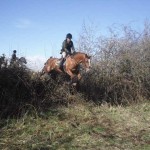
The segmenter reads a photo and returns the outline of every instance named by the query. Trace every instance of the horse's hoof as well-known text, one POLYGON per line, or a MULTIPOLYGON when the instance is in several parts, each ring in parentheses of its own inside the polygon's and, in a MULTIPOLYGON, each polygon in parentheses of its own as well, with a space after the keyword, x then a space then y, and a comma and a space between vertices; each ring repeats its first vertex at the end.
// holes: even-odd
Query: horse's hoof
POLYGON ((71 84, 74 86, 75 86, 78 84, 76 83, 71 84))

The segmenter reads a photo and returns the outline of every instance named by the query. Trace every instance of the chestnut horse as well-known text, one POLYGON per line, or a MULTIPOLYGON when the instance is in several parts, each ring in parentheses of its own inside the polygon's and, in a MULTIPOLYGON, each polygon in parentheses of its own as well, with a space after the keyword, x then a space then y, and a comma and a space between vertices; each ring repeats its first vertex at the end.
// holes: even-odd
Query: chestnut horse
POLYGON ((61 59, 55 58, 49 58, 45 64, 45 65, 42 71, 42 74, 47 73, 49 73, 54 70, 55 71, 61 73, 66 72, 71 78, 72 83, 74 79, 76 79, 77 76, 77 80, 80 80, 81 79, 81 75, 79 70, 80 66, 80 65, 84 65, 83 66, 86 71, 86 72, 90 69, 91 65, 90 58, 92 57, 87 55, 87 54, 79 52, 77 52, 75 53, 74 54, 69 56, 69 54, 66 58, 66 60, 63 66, 63 69, 61 69, 61 59))

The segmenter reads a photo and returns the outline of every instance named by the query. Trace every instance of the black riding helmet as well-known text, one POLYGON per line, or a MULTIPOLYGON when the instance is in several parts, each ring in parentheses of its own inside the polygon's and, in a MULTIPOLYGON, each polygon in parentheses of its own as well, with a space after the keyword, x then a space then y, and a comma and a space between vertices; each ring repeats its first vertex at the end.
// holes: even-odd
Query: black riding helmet
POLYGON ((15 53, 18 51, 14 50, 12 51, 15 53))
POLYGON ((72 39, 72 34, 68 33, 66 36, 66 38, 72 39))

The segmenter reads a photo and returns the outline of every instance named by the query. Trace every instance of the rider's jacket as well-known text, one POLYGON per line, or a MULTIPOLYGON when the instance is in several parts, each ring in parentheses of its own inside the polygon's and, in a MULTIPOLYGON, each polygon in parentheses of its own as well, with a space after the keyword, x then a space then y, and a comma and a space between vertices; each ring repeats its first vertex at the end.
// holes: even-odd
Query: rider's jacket
POLYGON ((11 60, 14 61, 16 61, 16 54, 14 53, 13 52, 11 60))
POLYGON ((64 51, 68 53, 71 53, 71 49, 73 51, 75 51, 73 42, 71 40, 68 44, 67 40, 64 40, 62 44, 62 51, 61 49, 62 53, 64 51))

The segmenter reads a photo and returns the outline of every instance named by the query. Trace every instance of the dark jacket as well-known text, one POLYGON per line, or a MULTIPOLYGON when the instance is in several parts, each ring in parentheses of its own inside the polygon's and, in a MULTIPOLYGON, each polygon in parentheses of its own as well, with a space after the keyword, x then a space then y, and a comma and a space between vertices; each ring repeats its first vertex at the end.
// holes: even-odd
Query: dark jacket
POLYGON ((16 54, 14 52, 12 55, 12 61, 16 61, 16 54))
POLYGON ((63 51, 71 53, 71 48, 74 52, 75 48, 74 50, 74 45, 72 41, 71 40, 68 44, 66 39, 65 41, 64 39, 62 46, 62 50, 60 51, 63 51))

